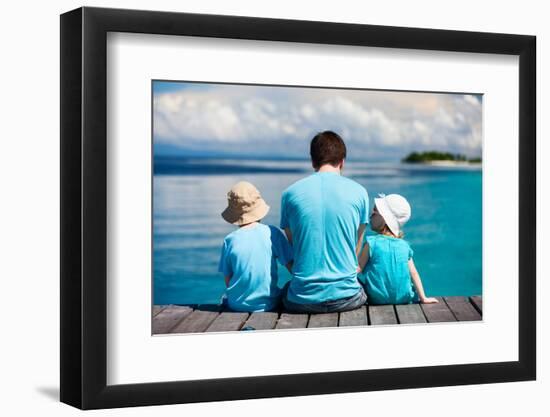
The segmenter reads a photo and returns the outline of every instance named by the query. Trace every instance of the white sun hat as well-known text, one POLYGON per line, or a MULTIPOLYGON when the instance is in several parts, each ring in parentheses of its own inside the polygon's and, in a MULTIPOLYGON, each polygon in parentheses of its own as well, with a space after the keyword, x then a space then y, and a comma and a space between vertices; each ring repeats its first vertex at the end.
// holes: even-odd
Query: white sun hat
POLYGON ((411 208, 409 203, 403 196, 396 194, 392 194, 388 195, 380 194, 379 197, 374 199, 376 208, 385 221, 392 233, 396 236, 400 236, 402 226, 411 218, 411 208))

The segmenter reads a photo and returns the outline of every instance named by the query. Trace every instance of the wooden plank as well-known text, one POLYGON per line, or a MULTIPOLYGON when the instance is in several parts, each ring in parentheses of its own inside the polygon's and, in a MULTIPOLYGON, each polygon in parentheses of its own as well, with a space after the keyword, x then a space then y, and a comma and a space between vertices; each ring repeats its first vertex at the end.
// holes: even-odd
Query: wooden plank
POLYGON ((195 310, 175 327, 171 331, 171 333, 195 333, 204 332, 216 318, 220 313, 220 306, 212 305, 205 305, 203 306, 199 305, 195 310))
POLYGON ((424 323, 428 322, 427 321, 421 308, 418 304, 409 304, 405 305, 395 305, 398 320, 400 324, 424 323))
POLYGON ((251 314, 251 315, 242 328, 242 329, 253 330, 265 330, 274 328, 278 320, 279 314, 275 312, 256 312, 251 314))
POLYGON ((239 330, 243 325, 249 317, 249 313, 245 312, 222 312, 211 324, 206 330, 206 332, 213 332, 234 331, 239 330))
POLYGON ((366 306, 362 306, 357 309, 349 311, 341 312, 340 314, 339 325, 340 327, 351 326, 364 326, 368 325, 366 306))
POLYGON ((201 304, 197 306, 195 306, 195 310, 205 311, 220 312, 221 312, 223 308, 222 305, 218 304, 201 304))
POLYGON ((436 304, 421 304, 421 307, 429 323, 442 322, 453 322, 457 320, 454 315, 449 309, 443 298, 439 297, 435 297, 440 301, 436 304))
POLYGON ((152 334, 163 334, 168 333, 177 325, 183 320, 187 317, 192 314, 193 309, 189 307, 185 306, 168 306, 153 317, 152 326, 152 334))
POLYGON ((152 313, 153 317, 160 313, 163 310, 168 306, 164 305, 155 305, 154 304, 152 313))
POLYGON ((471 296, 469 299, 472 304, 480 314, 481 316, 483 315, 482 308, 482 297, 480 296, 471 296))
POLYGON ((444 297, 445 301, 454 315, 458 321, 477 321, 482 319, 480 314, 469 301, 467 297, 444 297))
POLYGON ((302 328, 306 328, 308 323, 309 318, 308 314, 303 314, 283 313, 277 322, 276 329, 289 329, 302 328))
POLYGON ((397 324, 398 323, 397 319, 393 305, 369 305, 368 309, 370 320, 370 324, 374 325, 397 324))
POLYGON ((311 314, 308 324, 308 328, 332 327, 338 327, 338 319, 339 313, 335 312, 336 313, 331 313, 311 314))

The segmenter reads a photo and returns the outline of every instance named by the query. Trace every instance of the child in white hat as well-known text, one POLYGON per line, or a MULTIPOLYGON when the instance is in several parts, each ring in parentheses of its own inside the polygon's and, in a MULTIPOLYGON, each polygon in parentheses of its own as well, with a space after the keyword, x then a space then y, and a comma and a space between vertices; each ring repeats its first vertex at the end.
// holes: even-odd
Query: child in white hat
POLYGON ((280 291, 277 285, 277 261, 291 270, 293 255, 292 248, 281 230, 276 227, 261 224, 260 220, 267 215, 269 208, 254 185, 248 182, 239 182, 233 186, 227 195, 228 205, 221 215, 227 222, 237 225, 238 229, 227 235, 224 240, 218 270, 224 274, 226 286, 225 296, 228 307, 235 311, 268 311, 276 309, 280 300, 280 291))
POLYGON ((367 236, 359 260, 359 267, 363 272, 369 304, 406 304, 418 301, 422 303, 437 303, 438 300, 425 295, 421 280, 413 261, 413 251, 408 242, 403 239, 402 227, 411 217, 411 207, 403 196, 396 194, 382 195, 375 199, 375 206, 370 218, 371 228, 378 234, 371 236, 367 236))

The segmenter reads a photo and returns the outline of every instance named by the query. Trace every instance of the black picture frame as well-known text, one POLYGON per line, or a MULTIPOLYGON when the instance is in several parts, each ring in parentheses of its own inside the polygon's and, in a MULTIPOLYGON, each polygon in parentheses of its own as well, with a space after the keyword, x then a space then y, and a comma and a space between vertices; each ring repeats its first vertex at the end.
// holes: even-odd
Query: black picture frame
POLYGON ((533 36, 289 20, 243 17, 97 8, 84 7, 61 15, 61 231, 60 319, 61 323, 60 375, 61 401, 82 409, 90 409, 320 394, 535 380, 536 376, 536 216, 536 40, 533 36), (519 214, 522 226, 519 230, 519 361, 507 362, 265 376, 118 385, 107 385, 107 284, 107 180, 106 41, 108 32, 120 32, 328 44, 514 55, 519 56, 519 214))

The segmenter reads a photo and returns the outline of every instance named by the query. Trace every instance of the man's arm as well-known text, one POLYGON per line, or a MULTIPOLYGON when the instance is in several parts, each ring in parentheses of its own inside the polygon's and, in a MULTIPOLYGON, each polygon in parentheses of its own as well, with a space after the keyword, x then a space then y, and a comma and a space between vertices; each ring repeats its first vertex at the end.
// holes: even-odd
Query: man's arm
POLYGON ((291 245, 293 244, 292 237, 292 233, 290 229, 291 228, 286 227, 285 229, 284 227, 284 232, 286 236, 288 241, 291 245))
POLYGON ((358 259, 360 256, 363 241, 366 228, 366 224, 360 224, 358 230, 358 234, 357 232, 358 239, 356 245, 356 255, 358 259))
POLYGON ((359 257, 358 264, 358 268, 357 272, 359 273, 362 272, 368 262, 369 258, 369 244, 366 242, 362 249, 362 251, 359 257))

